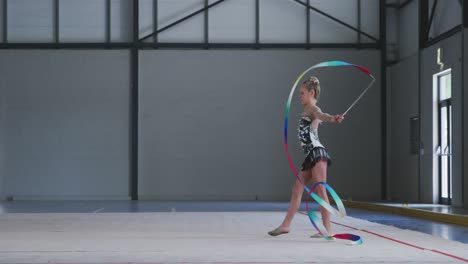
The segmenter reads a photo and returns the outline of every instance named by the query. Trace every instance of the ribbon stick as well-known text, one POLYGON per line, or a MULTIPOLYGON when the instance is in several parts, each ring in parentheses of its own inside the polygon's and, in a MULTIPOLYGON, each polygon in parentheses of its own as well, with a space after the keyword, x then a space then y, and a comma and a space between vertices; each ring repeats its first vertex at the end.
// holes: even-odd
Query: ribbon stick
POLYGON ((371 75, 369 75, 373 78, 371 82, 367 87, 360 95, 348 108, 342 115, 345 116, 352 107, 359 101, 368 90, 373 84, 375 82, 375 78, 371 75))
MULTIPOLYGON (((284 127, 284 145, 289 165, 294 175, 303 186, 305 190, 319 205, 323 207, 333 215, 343 218, 347 215, 343 204, 340 198, 334 190, 329 185, 324 182, 317 182, 310 188, 300 179, 291 158, 288 146, 288 119, 293 95, 299 83, 303 78, 305 74, 314 69, 322 67, 329 67, 346 66, 353 67, 368 75, 372 80, 368 86, 346 110, 343 114, 343 116, 347 114, 352 107, 360 100, 373 84, 376 80, 369 70, 361 66, 352 64, 342 61, 327 61, 315 65, 302 72, 294 83, 290 92, 286 106, 286 111, 284 127), (338 210, 334 208, 313 192, 318 185, 323 185, 330 194, 333 200, 337 206, 338 210)), ((351 244, 362 244, 362 240, 359 236, 351 234, 338 234, 330 235, 318 217, 309 207, 306 200, 306 207, 307 213, 312 224, 319 233, 323 235, 324 239, 330 240, 334 238, 342 239, 351 241, 351 244)))

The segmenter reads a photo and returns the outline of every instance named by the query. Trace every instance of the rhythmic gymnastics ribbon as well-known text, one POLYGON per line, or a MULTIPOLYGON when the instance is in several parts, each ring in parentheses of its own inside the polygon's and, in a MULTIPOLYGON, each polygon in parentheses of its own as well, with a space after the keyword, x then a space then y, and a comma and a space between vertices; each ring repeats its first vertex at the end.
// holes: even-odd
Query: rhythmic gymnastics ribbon
MULTIPOLYGON (((297 179, 303 186, 305 190, 318 204, 326 209, 332 215, 336 215, 341 218, 346 217, 346 211, 340 198, 334 190, 329 185, 324 182, 317 182, 310 188, 300 179, 291 158, 289 151, 287 139, 288 131, 288 120, 291 103, 294 92, 302 78, 303 78, 305 74, 314 69, 324 67, 329 67, 346 66, 353 67, 366 74, 372 79, 368 86, 346 110, 342 115, 345 116, 354 105, 358 102, 374 83, 375 79, 369 70, 361 66, 352 64, 342 61, 327 61, 316 64, 302 72, 294 83, 290 92, 286 106, 286 110, 284 130, 284 142, 286 154, 290 168, 297 179), (330 194, 338 209, 336 209, 319 197, 319 196, 313 192, 318 185, 323 185, 330 194)), ((310 209, 307 200, 306 202, 306 208, 308 216, 312 224, 319 233, 327 240, 331 240, 334 238, 342 239, 351 241, 351 244, 362 244, 362 240, 359 236, 351 234, 338 234, 330 235, 324 226, 313 210, 310 209)))

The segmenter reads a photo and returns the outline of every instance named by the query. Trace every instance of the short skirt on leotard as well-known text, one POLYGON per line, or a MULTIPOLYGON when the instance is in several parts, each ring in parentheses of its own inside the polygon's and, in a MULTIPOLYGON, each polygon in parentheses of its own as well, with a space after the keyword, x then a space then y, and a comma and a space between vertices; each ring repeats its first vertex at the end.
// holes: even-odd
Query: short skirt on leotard
POLYGON ((302 162, 302 166, 301 170, 304 171, 312 169, 316 164, 317 162, 322 161, 326 161, 328 166, 330 166, 332 161, 330 156, 328 152, 325 148, 321 147, 315 147, 307 154, 303 163, 302 162))

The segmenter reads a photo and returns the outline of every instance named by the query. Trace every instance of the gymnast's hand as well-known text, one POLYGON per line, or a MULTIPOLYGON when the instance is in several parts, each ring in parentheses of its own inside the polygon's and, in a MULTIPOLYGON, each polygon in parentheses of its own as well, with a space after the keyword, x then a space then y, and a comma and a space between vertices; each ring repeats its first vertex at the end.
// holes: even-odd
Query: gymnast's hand
POLYGON ((344 118, 344 116, 342 115, 335 115, 334 118, 334 122, 338 124, 342 122, 344 118))

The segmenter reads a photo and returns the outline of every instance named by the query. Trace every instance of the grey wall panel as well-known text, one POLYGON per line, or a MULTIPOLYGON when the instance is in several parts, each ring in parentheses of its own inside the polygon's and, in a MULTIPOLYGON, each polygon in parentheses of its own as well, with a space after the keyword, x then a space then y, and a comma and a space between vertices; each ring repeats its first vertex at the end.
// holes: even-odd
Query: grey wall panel
POLYGON ((8 1, 8 6, 7 10, 8 14, 8 33, 9 42, 53 42, 53 0, 16 0, 14 1, 8 1))
POLYGON ((461 34, 457 34, 449 38, 424 50, 421 64, 422 72, 421 107, 421 138, 424 145, 424 155, 421 156, 421 186, 423 202, 437 202, 438 194, 438 181, 433 172, 433 167, 436 156, 433 135, 433 106, 434 102, 433 93, 433 75, 440 72, 440 68, 437 64, 437 49, 442 47, 443 51, 442 61, 445 65, 445 69, 452 68, 452 99, 453 115, 452 119, 453 125, 453 149, 452 153, 453 163, 453 197, 452 204, 457 205, 462 205, 462 180, 461 169, 463 165, 461 158, 462 147, 461 136, 461 117, 462 102, 461 95, 461 34))
MULTIPOLYGON (((127 42, 131 41, 132 37, 132 24, 127 21, 132 21, 132 1, 124 0, 111 0, 111 41, 118 42, 127 42)), ((139 5, 144 6, 143 3, 139 5)), ((150 10, 152 8, 147 8, 150 10)))
MULTIPOLYGON (((16 0, 8 2, 8 27, 10 42, 54 42, 54 0, 16 0)), ((63 0, 59 1, 60 29, 61 42, 101 42, 105 40, 105 0, 63 0)), ((131 1, 125 0, 111 0, 111 40, 119 42, 131 40, 131 1)), ((0 7, 1 12, 3 5, 3 0, 0 7)), ((152 15, 150 7, 149 9, 150 15, 152 15)))
MULTIPOLYGON (((309 66, 322 61, 340 59, 362 65, 372 70, 377 78, 376 85, 349 114, 341 125, 325 124, 320 129, 321 138, 333 157, 334 163, 329 170, 329 182, 342 197, 347 198, 375 200, 380 198, 380 118, 379 51, 338 50, 284 51, 160 51, 142 51, 140 70, 140 138, 139 189, 141 198, 170 199, 288 199, 294 178, 288 167, 283 147, 283 129, 285 105, 291 86, 299 74, 309 66)), ((323 90, 319 103, 324 111, 332 113, 342 113, 367 85, 369 78, 355 69, 346 68, 325 68, 313 72, 321 78, 323 90)), ((295 94, 290 119, 290 148, 296 165, 300 164, 302 157, 296 137, 297 121, 301 109, 295 94)))
POLYGON ((60 27, 60 42, 105 42, 105 25, 106 21, 105 16, 105 0, 60 0, 60 21, 59 19, 60 27))
MULTIPOLYGON (((361 0, 361 30, 373 36, 378 39, 379 35, 379 1, 369 0, 361 0)), ((372 43, 376 41, 366 38, 368 37, 362 36, 362 42, 372 43)))
MULTIPOLYGON (((106 38, 106 0, 61 0, 59 6, 60 42, 104 42, 106 38)), ((306 36, 306 8, 302 5, 289 0, 260 0, 260 32, 261 42, 285 43, 304 43, 306 36)), ((222 42, 251 43, 255 42, 255 0, 224 1, 209 10, 209 41, 213 43, 222 42)), ((54 42, 53 0, 16 0, 9 2, 9 33, 11 41, 28 42, 54 42)), ((357 33, 311 10, 311 41, 319 43, 357 43, 357 33)), ((159 34, 158 42, 178 42, 199 43, 204 41, 204 14, 201 13, 159 34)), ((123 42, 131 40, 132 23, 131 1, 125 0, 111 0, 111 41, 123 42)), ((158 28, 160 29, 204 7, 205 0, 186 0, 182 1, 158 0, 158 28)), ((310 2, 312 6, 357 28, 358 20, 357 0, 321 0, 310 2)), ((361 0, 361 29, 377 38, 379 30, 379 2, 374 0, 361 0)), ((140 18, 140 35, 145 36, 153 32, 153 0, 139 0, 140 18)), ((376 42, 363 36, 362 42, 376 42)), ((216 0, 209 0, 208 4, 213 4, 216 0)))
MULTIPOLYGON (((139 20, 140 36, 144 36, 150 34, 154 32, 153 24, 154 0, 140 0, 139 3, 139 20)), ((158 2, 159 4, 157 5, 158 9, 161 7, 160 3, 163 3, 159 1, 158 2)), ((130 17, 128 17, 131 21, 132 17, 132 14, 130 14, 130 17)), ((131 11, 132 6, 131 2, 129 7, 131 11)), ((158 12, 158 16, 160 12, 160 10, 159 9, 158 12)))
POLYGON ((399 35, 398 34, 399 48, 398 57, 401 59, 405 59, 418 53, 419 49, 419 31, 418 27, 419 23, 418 18, 418 1, 411 1, 410 3, 400 10, 398 25, 398 29, 399 35))
MULTIPOLYGON (((443 1, 438 1, 437 4, 434 15, 430 33, 429 34, 430 37, 435 37, 461 24, 462 18, 461 5, 461 1, 457 0, 445 0, 443 1)), ((432 7, 432 3, 434 0, 430 1, 430 8, 432 7)))
POLYGON ((433 81, 432 74, 438 70, 436 69, 432 69, 430 62, 431 58, 427 56, 422 56, 420 61, 422 70, 421 79, 421 91, 420 98, 421 102, 420 115, 422 154, 420 158, 421 191, 421 201, 428 203, 435 203, 439 202, 434 198, 438 195, 436 186, 432 186, 435 184, 434 179, 433 165, 435 157, 435 149, 433 149, 433 110, 434 105, 433 100, 433 81), (431 67, 429 70, 423 66, 427 63, 431 67))
MULTIPOLYGON (((160 42, 193 42, 198 43, 203 42, 204 32, 203 33, 204 25, 204 17, 202 14, 194 17, 159 34, 158 38, 160 42)), ((158 3, 158 28, 164 27, 204 7, 204 0, 189 0, 183 1, 161 0, 158 3)))
POLYGON ((1 0, 0 3, 0 42, 4 42, 5 41, 4 36, 4 1, 7 1, 5 0, 1 0))
POLYGON ((8 140, 6 144, 6 177, 4 181, 4 194, 13 196, 17 199, 128 199, 129 191, 129 145, 129 55, 127 51, 12 51, 0 51, 0 67, 5 83, 6 110, 5 135, 8 140))
MULTIPOLYGON (((357 32, 354 31, 320 14, 314 11, 311 11, 310 28, 311 42, 347 43, 357 43, 357 32)), ((323 1, 317 2, 311 1, 311 5, 316 8, 358 29, 357 13, 358 15, 357 6, 358 8, 357 1, 340 1, 332 3, 331 1, 323 1), (338 4, 341 8, 335 8, 338 4)), ((368 42, 366 37, 363 37, 364 42, 368 42)), ((364 31, 369 34, 371 33, 364 31)))
POLYGON ((452 186, 452 205, 457 206, 463 206, 463 177, 462 173, 464 164, 463 165, 462 154, 463 149, 462 140, 462 106, 463 102, 462 95, 462 77, 461 54, 461 35, 459 34, 454 43, 454 56, 452 69, 452 98, 453 96, 452 105, 453 112, 452 121, 452 134, 453 138, 452 163, 452 174, 453 179, 452 186))
POLYGON ((465 167, 463 171, 464 175, 463 176, 463 199, 464 207, 468 209, 468 169, 465 164, 468 164, 468 119, 467 121, 468 115, 468 104, 467 106, 468 98, 468 29, 464 29, 463 35, 464 39, 463 44, 464 44, 463 51, 463 55, 464 71, 463 75, 464 77, 463 82, 463 87, 464 91, 463 96, 464 96, 463 101, 464 106, 463 121, 463 126, 464 124, 463 131, 464 142, 463 148, 464 158, 463 163, 465 167))
MULTIPOLYGON (((209 10, 209 38, 210 42, 217 43, 217 42, 226 43, 232 42, 251 43, 255 43, 255 1, 249 0, 238 0, 236 1, 227 1, 223 3, 218 7, 209 10)), ((289 29, 296 34, 297 29, 289 29)), ((305 24, 305 19, 301 21, 305 24)), ((301 37, 305 38, 305 33, 301 37)), ((210 3, 215 2, 211 0, 210 3)))
POLYGON ((390 124, 389 129, 389 148, 390 154, 389 160, 390 164, 389 168, 390 196, 392 200, 411 202, 418 202, 418 168, 419 156, 410 154, 410 118, 419 115, 418 102, 419 87, 418 74, 418 56, 416 55, 406 59, 391 67, 389 71, 391 83, 388 87, 391 97, 389 120, 390 124))
POLYGON ((391 8, 387 8, 387 14, 386 12, 387 20, 387 29, 386 27, 387 33, 386 37, 387 45, 387 49, 390 49, 390 51, 393 51, 398 43, 398 37, 399 31, 398 24, 399 14, 398 10, 391 8))
POLYGON ((5 198, 4 193, 4 187, 5 171, 6 173, 5 166, 6 151, 5 144, 5 126, 6 128, 5 118, 6 100, 5 95, 6 87, 4 78, 0 78, 0 200, 4 199, 5 198))
MULTIPOLYGON (((267 1, 260 1, 260 42, 265 43, 306 43, 306 8, 302 5, 301 5, 292 1, 272 0, 267 1)), ((318 17, 314 15, 311 18, 311 24, 318 28, 321 27, 313 22, 318 21, 313 18, 318 17)), ((254 27, 255 23, 252 24, 254 27)))

